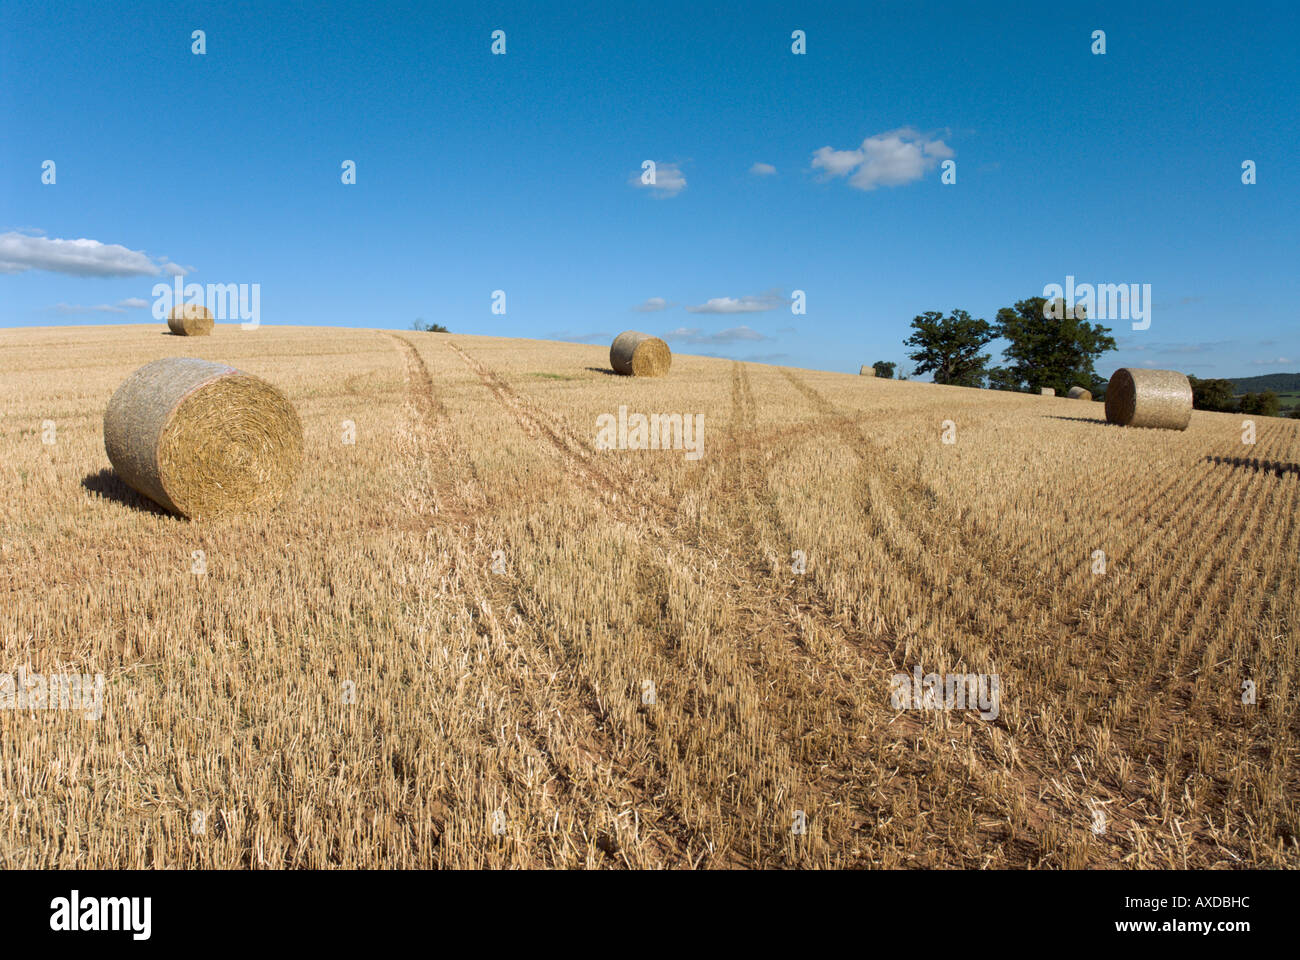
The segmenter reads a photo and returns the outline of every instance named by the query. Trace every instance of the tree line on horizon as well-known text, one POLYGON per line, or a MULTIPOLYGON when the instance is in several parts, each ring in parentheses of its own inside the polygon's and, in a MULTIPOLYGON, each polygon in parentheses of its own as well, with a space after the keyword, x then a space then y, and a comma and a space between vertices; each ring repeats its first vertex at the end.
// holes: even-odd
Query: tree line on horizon
MULTIPOLYGON (((1104 400, 1108 381, 1096 374, 1095 363, 1104 353, 1118 348, 1109 328, 1087 321, 1085 308, 1077 305, 1071 310, 1058 302, 1057 309, 1047 310, 1047 299, 1038 295, 999 310, 994 323, 972 318, 966 310, 954 309, 945 317, 941 311, 928 311, 912 319, 912 334, 903 344, 914 349, 907 357, 915 363, 914 376, 932 372, 936 384, 1035 393, 1047 387, 1064 396, 1073 385, 1088 389, 1096 400, 1104 400), (1004 365, 990 366, 992 355, 981 351, 999 337, 1009 342, 1003 353, 1004 365)), ((1266 416, 1280 416, 1280 399, 1272 389, 1237 397, 1232 383, 1225 379, 1202 380, 1188 374, 1195 409, 1266 416)), ((894 363, 876 361, 876 376, 893 377, 894 363)), ((1290 414, 1300 420, 1299 407, 1290 414)))
POLYGON ((1026 299, 999 310, 994 323, 971 317, 966 310, 954 309, 945 317, 941 311, 928 311, 912 319, 913 333, 903 344, 914 349, 907 357, 915 363, 914 375, 932 373, 935 384, 1036 393, 1048 387, 1063 395, 1073 386, 1084 387, 1100 398, 1107 382, 1096 373, 1095 362, 1104 352, 1118 348, 1108 328, 1087 321, 1084 308, 1046 310, 1047 299, 1040 296, 1026 299), (992 355, 982 350, 998 337, 1007 341, 1002 365, 990 366, 992 355))
POLYGON ((412 329, 422 332, 429 332, 446 333, 450 332, 446 326, 436 323, 427 323, 421 318, 417 318, 412 324, 412 329))

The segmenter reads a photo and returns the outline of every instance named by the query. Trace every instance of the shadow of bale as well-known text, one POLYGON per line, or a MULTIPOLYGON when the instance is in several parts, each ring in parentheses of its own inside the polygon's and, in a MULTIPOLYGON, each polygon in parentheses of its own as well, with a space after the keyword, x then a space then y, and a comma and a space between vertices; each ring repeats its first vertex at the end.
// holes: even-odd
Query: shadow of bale
POLYGON ((1300 464, 1277 460, 1242 457, 1232 457, 1217 455, 1208 455, 1204 458, 1207 463, 1230 466, 1235 469, 1247 469, 1257 472, 1270 472, 1280 477, 1290 473, 1300 474, 1300 464))
POLYGON ((81 482, 83 488, 103 499, 119 503, 141 512, 146 512, 168 517, 173 517, 170 513, 154 502, 138 493, 123 482, 111 468, 105 468, 84 477, 81 482))
POLYGON ((1105 427, 1117 427, 1121 425, 1101 419, 1085 417, 1074 417, 1054 415, 1044 415, 1044 418, 1055 419, 1059 420, 1092 424, 1105 427))

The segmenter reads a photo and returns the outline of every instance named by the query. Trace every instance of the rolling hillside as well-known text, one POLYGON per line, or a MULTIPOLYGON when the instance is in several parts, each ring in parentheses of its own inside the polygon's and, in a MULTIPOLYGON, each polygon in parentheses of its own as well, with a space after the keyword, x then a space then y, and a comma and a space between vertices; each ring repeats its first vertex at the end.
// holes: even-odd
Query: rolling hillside
POLYGON ((678 356, 663 380, 612 376, 606 347, 457 335, 332 328, 218 328, 211 338, 164 337, 156 326, 0 330, 0 672, 104 674, 103 716, 53 709, 0 709, 0 868, 40 867, 1126 867, 1300 866, 1296 696, 1300 678, 1300 423, 1261 419, 1255 446, 1243 447, 1239 417, 1196 412, 1182 434, 1107 426, 1100 404, 678 356), (225 361, 282 387, 304 419, 307 469, 291 499, 266 515, 191 523, 161 512, 117 481, 103 452, 102 413, 115 387, 141 363, 174 353, 225 361), (597 449, 597 423, 625 412, 703 417, 698 449, 597 449), (927 674, 976 676, 997 699, 940 710, 898 694, 927 674))

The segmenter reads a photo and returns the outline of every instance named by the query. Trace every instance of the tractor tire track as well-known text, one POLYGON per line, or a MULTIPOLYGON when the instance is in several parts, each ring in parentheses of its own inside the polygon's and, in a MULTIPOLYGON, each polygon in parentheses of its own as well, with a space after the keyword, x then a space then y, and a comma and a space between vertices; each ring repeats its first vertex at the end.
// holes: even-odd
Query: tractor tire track
MULTIPOLYGON (((546 654, 547 645, 537 626, 525 622, 510 598, 511 587, 518 588, 519 583, 504 583, 497 589, 490 588, 479 565, 467 561, 462 564, 463 551, 457 551, 456 572, 469 592, 475 633, 527 664, 529 677, 563 677, 562 693, 567 692, 575 703, 590 704, 594 694, 570 664, 558 663, 546 654), (526 643, 516 636, 512 644, 495 611, 503 610, 531 632, 526 643)), ((533 749, 527 754, 531 762, 541 764, 564 793, 558 799, 567 801, 573 812, 585 810, 593 813, 609 806, 610 791, 607 786, 601 796, 586 789, 594 781, 589 772, 565 761, 566 747, 587 750, 567 734, 559 744, 538 727, 538 719, 555 711, 556 703, 538 699, 539 689, 520 680, 512 691, 528 705, 521 725, 533 749)), ((432 377, 417 349, 404 337, 389 335, 403 348, 411 402, 417 416, 415 427, 427 443, 422 466, 436 475, 454 475, 462 469, 478 480, 474 467, 451 439, 451 422, 446 408, 434 389, 432 377)), ((457 518, 458 542, 476 543, 489 527, 481 498, 444 510, 444 519, 457 518)), ((664 856, 679 863, 690 861, 689 850, 700 842, 671 823, 642 837, 642 842, 659 848, 664 856)), ((587 708, 582 711, 587 720, 584 732, 595 741, 595 762, 613 772, 620 751, 606 729, 602 717, 587 708)), ((634 796, 639 790, 625 780, 616 792, 634 796)), ((538 841, 551 837, 543 832, 538 841)))
MULTIPOLYGON (((593 464, 578 448, 581 442, 558 423, 544 421, 500 376, 468 356, 454 344, 449 344, 499 401, 514 414, 530 437, 547 440, 557 455, 589 485, 611 494, 603 505, 614 515, 635 509, 634 520, 654 520, 660 532, 689 554, 699 558, 698 569, 703 574, 711 568, 722 570, 712 578, 725 578, 727 589, 718 591, 731 597, 734 608, 750 626, 743 633, 753 638, 768 639, 769 654, 756 651, 749 664, 756 677, 771 677, 773 669, 781 671, 780 679, 798 687, 811 703, 827 701, 784 654, 774 659, 769 650, 775 627, 792 649, 798 649, 801 632, 807 629, 794 605, 771 592, 771 571, 755 564, 752 550, 746 558, 729 553, 726 564, 717 565, 702 553, 698 541, 677 529, 675 509, 666 509, 661 499, 636 485, 621 486, 622 478, 593 464)), ((805 757, 801 740, 785 721, 792 703, 768 706, 777 718, 790 754, 791 769, 804 771, 798 778, 811 793, 821 796, 823 809, 843 803, 842 791, 830 782, 837 778, 816 767, 815 758, 805 757)), ((752 391, 741 379, 735 387, 740 393, 740 404, 752 420, 754 405, 752 391)), ((751 480, 756 469, 751 455, 742 454, 743 465, 736 473, 751 480)), ((842 715, 853 699, 842 695, 834 699, 842 715)), ((783 432, 789 442, 807 431, 787 428, 783 432)), ((746 448, 732 438, 726 446, 733 454, 746 448)), ((839 625, 829 622, 821 624, 824 629, 839 631, 839 625)), ((804 611, 804 619, 818 616, 818 611, 804 611)), ((838 780, 841 785, 847 778, 841 775, 838 780)))

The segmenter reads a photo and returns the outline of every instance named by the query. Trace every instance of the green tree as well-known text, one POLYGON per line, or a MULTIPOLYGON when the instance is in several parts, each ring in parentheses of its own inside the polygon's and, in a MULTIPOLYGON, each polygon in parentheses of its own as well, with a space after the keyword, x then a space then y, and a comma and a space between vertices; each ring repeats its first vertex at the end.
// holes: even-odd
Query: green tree
POLYGON ((445 333, 449 332, 448 328, 442 325, 436 323, 430 324, 426 324, 422 318, 417 318, 412 325, 413 329, 422 332, 436 332, 445 333))
POLYGON ((894 377, 896 365, 894 362, 882 361, 877 360, 873 365, 876 377, 889 379, 894 377))
POLYGON ((1192 388, 1194 409, 1223 412, 1236 412, 1240 407, 1234 395, 1233 383, 1225 379, 1200 379, 1189 375, 1188 379, 1192 388))
POLYGON ((934 383, 970 387, 981 387, 987 372, 987 364, 991 357, 980 352, 996 335, 994 328, 983 319, 973 319, 965 310, 953 310, 946 319, 940 311, 929 311, 914 318, 911 324, 915 332, 903 343, 917 349, 908 355, 916 364, 916 375, 933 372, 934 383))
POLYGON ((1000 310, 997 315, 996 334, 1010 342, 1003 355, 1009 362, 1004 380, 1016 384, 1010 389, 1024 389, 1036 393, 1043 387, 1053 388, 1058 395, 1066 393, 1071 386, 1093 384, 1098 380, 1094 362, 1105 352, 1118 348, 1108 328, 1087 322, 1084 310, 1077 306, 1071 311, 1058 301, 1054 310, 1047 310, 1048 301, 1041 297, 1032 297, 1000 310))
POLYGON ((1280 401, 1276 393, 1270 390, 1259 393, 1248 393, 1241 398, 1239 412, 1253 415, 1274 417, 1279 415, 1280 407, 1280 401))
POLYGON ((995 390, 1016 391, 1023 388, 1015 374, 1007 368, 1001 366, 990 368, 987 373, 988 383, 988 388, 995 390))

